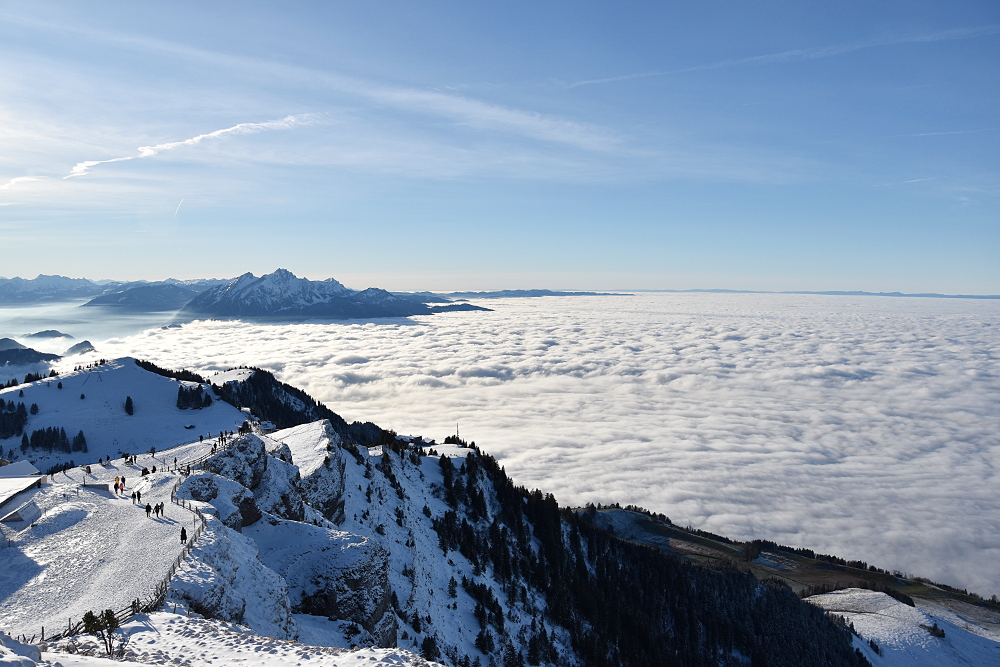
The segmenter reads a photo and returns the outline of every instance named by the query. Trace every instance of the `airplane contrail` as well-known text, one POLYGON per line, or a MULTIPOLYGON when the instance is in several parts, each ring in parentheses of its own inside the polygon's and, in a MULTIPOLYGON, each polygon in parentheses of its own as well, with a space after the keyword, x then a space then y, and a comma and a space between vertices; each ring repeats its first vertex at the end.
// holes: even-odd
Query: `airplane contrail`
POLYGON ((179 203, 175 211, 175 216, 176 216, 184 200, 184 198, 182 198, 179 203))

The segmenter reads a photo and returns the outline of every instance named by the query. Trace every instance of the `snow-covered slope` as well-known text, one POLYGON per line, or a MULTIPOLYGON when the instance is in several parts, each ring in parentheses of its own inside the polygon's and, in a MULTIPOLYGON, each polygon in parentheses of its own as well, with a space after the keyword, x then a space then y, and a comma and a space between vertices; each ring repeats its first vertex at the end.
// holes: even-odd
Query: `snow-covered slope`
POLYGON ((21 452, 21 438, 16 436, 0 441, 0 447, 6 452, 13 450, 14 456, 30 460, 43 470, 59 462, 73 460, 78 464, 109 455, 117 458, 122 452, 135 453, 148 451, 153 446, 159 451, 197 439, 199 435, 235 429, 247 418, 243 412, 218 399, 210 407, 197 410, 181 410, 176 407, 179 385, 194 387, 197 383, 181 382, 146 371, 128 357, 110 361, 101 365, 1 390, 0 398, 30 407, 37 403, 39 413, 30 415, 25 429, 27 433, 47 427, 64 428, 70 440, 82 429, 86 438, 89 456, 79 452, 55 452, 33 449, 21 452), (124 410, 127 397, 133 398, 134 413, 130 415, 124 410))
POLYGON ((861 640, 856 643, 877 667, 937 667, 955 665, 1000 665, 1000 643, 972 633, 943 618, 907 605, 879 592, 853 588, 810 597, 807 601, 842 617, 855 628, 861 640), (876 653, 869 641, 874 641, 881 654, 876 653))

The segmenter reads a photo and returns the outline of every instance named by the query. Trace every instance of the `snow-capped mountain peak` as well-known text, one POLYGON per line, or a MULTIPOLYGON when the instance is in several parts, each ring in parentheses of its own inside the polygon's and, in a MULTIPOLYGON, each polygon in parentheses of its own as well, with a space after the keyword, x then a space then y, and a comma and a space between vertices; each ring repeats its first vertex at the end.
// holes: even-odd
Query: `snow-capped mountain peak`
POLYGON ((433 312, 419 300, 403 298, 374 287, 358 293, 332 278, 320 282, 298 277, 286 269, 280 269, 257 278, 251 273, 244 274, 227 284, 204 292, 194 299, 183 309, 187 312, 227 317, 313 317, 342 319, 347 318, 402 317, 433 312))

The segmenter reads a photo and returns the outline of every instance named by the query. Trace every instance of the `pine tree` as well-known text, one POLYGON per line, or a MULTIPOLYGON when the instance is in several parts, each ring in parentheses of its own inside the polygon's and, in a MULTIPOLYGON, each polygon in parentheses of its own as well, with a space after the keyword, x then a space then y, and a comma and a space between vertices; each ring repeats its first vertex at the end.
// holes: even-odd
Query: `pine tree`
POLYGON ((30 414, 34 415, 38 414, 39 410, 37 403, 33 403, 31 406, 30 410, 30 414))
POLYGON ((124 408, 126 413, 130 416, 134 414, 134 407, 133 402, 130 396, 127 395, 124 408))
POLYGON ((421 646, 421 655, 428 660, 436 660, 440 655, 437 639, 435 635, 431 635, 424 639, 421 646))

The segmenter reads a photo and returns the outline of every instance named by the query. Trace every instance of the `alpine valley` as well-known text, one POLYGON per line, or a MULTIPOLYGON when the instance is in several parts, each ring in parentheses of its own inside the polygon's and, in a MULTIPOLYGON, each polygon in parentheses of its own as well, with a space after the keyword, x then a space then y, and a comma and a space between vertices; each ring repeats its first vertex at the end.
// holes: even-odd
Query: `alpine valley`
MULTIPOLYGON (((996 664, 998 606, 969 594, 843 559, 758 541, 746 544, 674 525, 667 517, 631 507, 562 508, 552 495, 518 486, 485 448, 452 435, 441 441, 397 434, 372 423, 351 422, 262 369, 237 368, 208 377, 126 357, 29 377, 0 391, 0 444, 4 460, 0 584, 0 665, 105 665, 108 656, 143 664, 220 665, 381 665, 522 666, 996 664)), ((246 277, 204 293, 199 307, 268 304, 268 282, 246 277)), ((324 290, 279 273, 273 278, 297 285, 287 309, 307 309, 346 291, 330 280, 324 290)))

